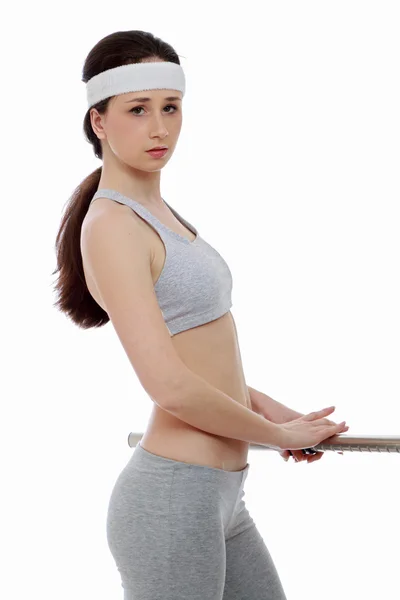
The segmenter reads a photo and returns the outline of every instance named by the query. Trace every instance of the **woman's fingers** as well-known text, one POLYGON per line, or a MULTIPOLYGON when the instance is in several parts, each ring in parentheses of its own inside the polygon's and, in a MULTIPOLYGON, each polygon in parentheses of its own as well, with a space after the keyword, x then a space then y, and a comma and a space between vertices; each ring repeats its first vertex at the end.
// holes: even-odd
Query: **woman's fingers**
POLYGON ((319 451, 315 451, 311 454, 308 453, 304 450, 289 450, 290 455, 294 458, 294 462, 301 462, 303 461, 312 462, 317 459, 322 457, 321 456, 325 453, 319 451), (318 458, 314 458, 317 457, 318 455, 318 458))
POLYGON ((291 450, 292 456, 294 457, 295 461, 299 462, 305 460, 306 458, 305 452, 304 454, 302 450, 291 450))
POLYGON ((307 460, 309 463, 313 462, 317 460, 320 460, 324 454, 324 452, 316 452, 318 453, 312 456, 307 456, 307 460))
POLYGON ((327 431, 331 430, 332 431, 336 430, 338 431, 342 429, 344 427, 346 427, 346 421, 343 421, 339 423, 334 423, 330 424, 326 422, 326 419, 315 419, 317 420, 313 420, 313 424, 319 427, 324 427, 327 431))

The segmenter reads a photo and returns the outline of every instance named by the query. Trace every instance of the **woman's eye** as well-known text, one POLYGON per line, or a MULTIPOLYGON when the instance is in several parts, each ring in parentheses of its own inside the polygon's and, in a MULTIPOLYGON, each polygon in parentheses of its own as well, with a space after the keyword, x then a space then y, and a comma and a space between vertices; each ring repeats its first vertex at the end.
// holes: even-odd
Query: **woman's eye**
MULTIPOLYGON (((135 107, 128 112, 130 112, 135 113, 133 114, 139 115, 139 113, 133 112, 139 110, 144 109, 144 107, 138 106, 140 107, 135 107)), ((171 108, 171 107, 175 109, 176 110, 172 112, 176 112, 178 110, 176 106, 174 105, 168 105, 164 108, 171 108)), ((174 114, 170 112, 169 110, 167 114, 174 114)))

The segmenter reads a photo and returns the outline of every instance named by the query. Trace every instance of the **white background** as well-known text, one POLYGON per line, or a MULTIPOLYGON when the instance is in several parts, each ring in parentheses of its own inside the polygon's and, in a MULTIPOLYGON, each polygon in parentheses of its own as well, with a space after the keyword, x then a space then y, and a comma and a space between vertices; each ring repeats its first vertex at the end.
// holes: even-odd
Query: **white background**
MULTIPOLYGON (((2 255, 2 476, 1 545, 3 554, 0 593, 6 599, 77 600, 122 598, 119 576, 106 542, 105 518, 112 485, 133 451, 127 445, 128 432, 145 430, 152 405, 136 376, 110 323, 99 330, 80 330, 54 308, 55 238, 64 208, 76 185, 101 164, 82 134, 87 95, 80 75, 86 55, 101 38, 117 30, 144 29, 169 42, 180 56, 187 80, 182 132, 174 155, 162 173, 162 194, 227 260, 233 275, 233 308, 247 384, 304 413, 335 404, 334 421, 348 420, 350 434, 400 435, 399 133, 399 15, 397 2, 172 2, 108 2, 19 4, 3 24, 2 43, 2 255)), ((328 453, 317 463, 286 464, 275 451, 250 451, 245 501, 274 559, 289 600, 317 600, 394 598, 399 594, 398 561, 399 514, 398 507, 399 454, 328 453)))

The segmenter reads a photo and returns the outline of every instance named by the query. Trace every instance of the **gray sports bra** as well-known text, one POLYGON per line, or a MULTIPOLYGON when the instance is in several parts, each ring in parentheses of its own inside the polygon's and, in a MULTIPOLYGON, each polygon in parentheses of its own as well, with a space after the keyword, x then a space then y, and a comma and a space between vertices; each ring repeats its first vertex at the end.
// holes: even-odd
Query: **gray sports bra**
POLYGON ((232 305, 231 295, 233 282, 231 272, 227 264, 220 254, 198 234, 197 229, 182 217, 168 203, 164 202, 178 220, 195 234, 196 238, 191 241, 168 228, 147 210, 142 204, 111 189, 99 189, 94 195, 91 202, 97 198, 104 197, 129 206, 155 229, 164 243, 166 255, 164 266, 154 288, 158 303, 171 336, 188 329, 213 321, 229 311, 232 305))

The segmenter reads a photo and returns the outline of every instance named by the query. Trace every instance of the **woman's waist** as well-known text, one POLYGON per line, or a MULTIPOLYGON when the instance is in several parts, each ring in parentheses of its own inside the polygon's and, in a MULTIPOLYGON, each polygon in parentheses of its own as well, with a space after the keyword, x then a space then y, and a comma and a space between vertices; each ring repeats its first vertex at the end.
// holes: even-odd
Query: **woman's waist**
MULTIPOLYGON (((148 425, 140 444, 149 451, 171 459, 196 464, 201 464, 227 470, 238 470, 244 467, 247 462, 249 443, 241 440, 219 436, 195 427, 179 419, 158 405, 154 404, 148 425)), ((246 399, 243 399, 242 404, 246 407, 246 399)))
POLYGON ((140 442, 142 447, 152 453, 174 460, 187 463, 208 466, 225 470, 237 471, 246 467, 249 447, 249 443, 239 440, 217 436, 195 428, 188 424, 184 423, 178 426, 167 425, 156 418, 152 418, 140 442))

